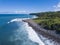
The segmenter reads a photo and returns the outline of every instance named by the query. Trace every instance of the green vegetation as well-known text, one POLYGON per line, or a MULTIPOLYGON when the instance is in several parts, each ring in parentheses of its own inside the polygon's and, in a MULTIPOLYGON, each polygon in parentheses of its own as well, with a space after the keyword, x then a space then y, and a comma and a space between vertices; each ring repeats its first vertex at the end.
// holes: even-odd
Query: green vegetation
POLYGON ((40 25, 42 27, 48 30, 56 30, 57 33, 60 33, 60 11, 56 11, 58 12, 47 12, 35 13, 31 13, 31 15, 35 15, 39 17, 35 19, 33 20, 40 25))

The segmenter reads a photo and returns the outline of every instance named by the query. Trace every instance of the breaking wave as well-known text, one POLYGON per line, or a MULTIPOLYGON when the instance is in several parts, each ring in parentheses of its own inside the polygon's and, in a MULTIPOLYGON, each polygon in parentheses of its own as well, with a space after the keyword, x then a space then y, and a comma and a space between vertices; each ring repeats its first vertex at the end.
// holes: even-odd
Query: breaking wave
POLYGON ((1 45, 44 45, 44 44, 39 38, 37 34, 33 29, 33 28, 28 25, 28 23, 21 21, 25 19, 21 19, 18 18, 14 19, 10 20, 12 21, 7 22, 7 24, 3 26, 4 28, 0 30, 2 30, 0 34, 2 35, 1 39, 0 37, 1 45), (5 39, 4 40, 4 38, 5 38, 5 39))

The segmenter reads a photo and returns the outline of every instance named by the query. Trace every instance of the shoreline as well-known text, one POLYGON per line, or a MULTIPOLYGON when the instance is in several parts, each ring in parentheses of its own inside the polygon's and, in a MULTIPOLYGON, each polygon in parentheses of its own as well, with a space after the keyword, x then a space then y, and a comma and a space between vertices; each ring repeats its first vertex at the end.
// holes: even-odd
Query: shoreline
POLYGON ((41 35, 49 39, 53 39, 52 40, 59 43, 60 45, 60 36, 59 35, 55 35, 51 34, 54 32, 51 32, 41 28, 41 27, 32 20, 30 19, 26 19, 28 20, 24 20, 22 21, 26 22, 33 28, 40 38, 41 38, 40 35, 41 35))

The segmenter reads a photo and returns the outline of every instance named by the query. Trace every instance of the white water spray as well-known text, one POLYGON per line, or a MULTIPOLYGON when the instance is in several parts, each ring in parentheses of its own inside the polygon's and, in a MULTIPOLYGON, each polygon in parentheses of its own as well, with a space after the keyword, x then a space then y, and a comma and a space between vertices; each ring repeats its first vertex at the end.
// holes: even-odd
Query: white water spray
MULTIPOLYGON (((33 30, 33 28, 28 25, 28 23, 22 21, 22 19, 14 19, 9 22, 10 23, 10 22, 21 22, 22 21, 23 24, 19 25, 19 23, 18 23, 19 26, 21 27, 15 31, 15 39, 14 40, 16 40, 19 39, 20 40, 20 37, 22 41, 23 39, 26 39, 27 40, 29 38, 29 40, 33 41, 34 42, 38 43, 39 45, 46 45, 42 42, 42 40, 38 37, 37 33, 33 30), (28 34, 28 38, 25 37, 28 34), (21 38, 22 35, 24 35, 24 36, 21 38), (24 35, 25 33, 26 35, 24 35), (27 31, 25 32, 25 31, 27 31), (27 34, 26 33, 27 32, 27 34), (24 37, 24 38, 23 38, 24 37)), ((24 45, 27 43, 29 43, 27 41, 24 43, 24 45)), ((13 40, 13 38, 11 37, 11 40, 13 40)), ((33 45, 34 45, 34 44, 33 45)))
POLYGON ((27 33, 28 31, 29 39, 35 42, 39 43, 39 45, 44 45, 44 43, 42 41, 38 36, 36 32, 32 29, 33 28, 29 26, 28 23, 25 22, 24 28, 25 26, 27 33))

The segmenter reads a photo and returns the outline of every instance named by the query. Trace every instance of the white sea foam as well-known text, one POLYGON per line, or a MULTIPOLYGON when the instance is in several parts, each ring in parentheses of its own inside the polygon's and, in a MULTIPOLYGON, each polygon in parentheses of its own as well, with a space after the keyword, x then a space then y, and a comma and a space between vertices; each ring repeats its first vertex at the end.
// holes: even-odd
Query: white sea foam
POLYGON ((8 23, 16 21, 20 21, 28 19, 31 19, 38 18, 38 17, 34 15, 33 17, 32 15, 32 18, 27 17, 29 18, 17 18, 10 20, 12 21, 6 22, 8 23))
POLYGON ((44 38, 41 34, 40 36, 43 42, 47 45, 60 45, 60 44, 56 43, 58 42, 51 40, 53 39, 49 39, 45 37, 44 38))
POLYGON ((38 18, 38 17, 34 15, 32 18, 38 18))
POLYGON ((28 23, 25 23, 24 28, 25 26, 27 33, 28 31, 29 39, 30 39, 35 42, 39 43, 39 45, 44 45, 44 44, 40 38, 39 38, 37 34, 32 28, 32 27, 29 26, 28 23))
MULTIPOLYGON (((14 39, 15 40, 20 39, 22 40, 26 39, 26 40, 29 38, 30 40, 34 42, 39 43, 39 45, 45 45, 42 41, 38 36, 37 34, 33 29, 33 28, 28 25, 29 24, 25 22, 21 22, 24 24, 20 25, 20 28, 15 31, 15 39, 14 38, 11 37, 11 41, 12 40, 14 39), (27 34, 26 35, 25 31, 28 33, 28 38, 27 38, 26 38, 27 34), (21 35, 25 35, 24 36, 21 38, 21 35)), ((14 19, 12 20, 8 23, 13 22, 15 21, 18 22, 23 21, 20 19, 14 19)), ((24 45, 26 44, 24 43, 28 43, 28 41, 27 41, 23 43, 25 44, 24 45)), ((19 23, 18 24, 19 26, 19 23)), ((33 43, 33 45, 34 45, 34 44, 33 43)))
MULTIPOLYGON (((44 37, 42 35, 40 35, 40 38, 38 37, 37 33, 34 31, 34 29, 28 25, 28 23, 24 22, 22 20, 25 20, 30 18, 22 18, 20 19, 20 18, 17 18, 10 21, 8 23, 11 23, 11 22, 20 22, 18 24, 20 26, 20 28, 16 30, 14 34, 15 36, 14 36, 13 37, 11 36, 11 39, 10 40, 14 41, 14 40, 24 40, 25 39, 28 40, 29 37, 30 40, 34 42, 36 42, 39 43, 39 45, 56 45, 54 41, 52 41, 44 37), (28 38, 27 38, 27 34, 28 34, 28 38), (22 24, 19 24, 20 23, 22 22, 22 24), (20 36, 23 35, 23 37, 20 36), (27 32, 27 33, 26 32, 27 32), (15 39, 14 39, 15 38, 15 39), (41 39, 40 38, 41 38, 41 39)), ((23 43, 25 45, 25 43, 27 44, 28 43, 29 44, 29 42, 27 41, 23 43)), ((57 45, 58 45, 58 44, 57 45)))
POLYGON ((24 20, 29 19, 31 18, 15 18, 17 19, 13 19, 10 21, 6 23, 14 22, 19 21, 17 22, 24 20))
POLYGON ((13 19, 10 21, 8 23, 16 21, 22 21, 22 19, 16 18, 17 19, 13 19))

